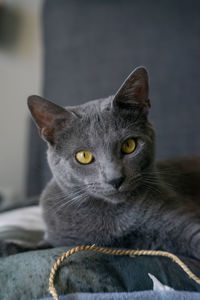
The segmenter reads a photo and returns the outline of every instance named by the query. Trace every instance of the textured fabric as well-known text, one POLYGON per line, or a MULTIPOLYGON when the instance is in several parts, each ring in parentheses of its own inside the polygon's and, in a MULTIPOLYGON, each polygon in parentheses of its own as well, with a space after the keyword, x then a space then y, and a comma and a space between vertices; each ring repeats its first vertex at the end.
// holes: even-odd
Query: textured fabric
MULTIPOLYGON (((138 257, 118 256, 111 256, 97 253, 85 252, 79 252, 63 262, 61 269, 57 272, 55 283, 58 290, 61 294, 72 293, 100 293, 103 299, 105 292, 129 292, 143 290, 156 290, 173 288, 177 290, 200 291, 200 286, 190 279, 177 265, 167 258, 142 256, 138 257)), ((57 248, 40 251, 32 251, 10 256, 5 258, 0 258, 0 299, 8 300, 40 298, 48 296, 47 288, 50 270, 53 264, 62 253, 68 249, 64 248, 57 248)), ((15 210, 0 214, 0 241, 17 241, 18 244, 23 246, 28 244, 34 247, 42 237, 43 225, 41 221, 40 211, 35 207, 29 207, 15 210)), ((191 269, 195 274, 200 275, 200 262, 187 258, 182 259, 191 269)), ((87 299, 86 294, 81 295, 75 294, 66 299, 87 299)), ((131 294, 124 294, 124 299, 129 299, 131 294)), ((104 299, 113 299, 106 294, 104 299)), ((12 244, 10 244, 10 252, 13 253, 12 244)), ((91 294, 89 299, 93 299, 91 294)))
POLYGON ((33 247, 34 247, 43 239, 45 228, 44 222, 42 218, 41 209, 39 206, 33 206, 29 207, 15 209, 7 212, 0 213, 0 241, 4 241, 9 240, 9 242, 13 242, 22 245, 28 244, 33 247))
MULTIPOLYGON (((199 93, 200 71, 200 20, 199 16, 200 4, 199 0, 178 0, 168 1, 146 0, 83 0, 45 0, 43 13, 44 41, 44 96, 62 105, 75 105, 96 98, 107 96, 116 92, 127 75, 138 65, 145 65, 150 72, 150 81, 152 109, 151 116, 157 131, 157 157, 162 158, 196 153, 200 153, 200 108, 199 93)), ((50 175, 46 162, 45 145, 38 136, 35 126, 31 125, 29 153, 28 195, 39 194, 50 175)))
MULTIPOLYGON (((57 273, 55 282, 56 287, 60 294, 76 293, 80 292, 85 293, 129 292, 144 290, 153 290, 153 284, 148 274, 149 273, 153 274, 161 283, 177 290, 197 291, 200 292, 200 286, 188 277, 177 265, 167 258, 142 256, 144 257, 112 256, 98 253, 84 252, 80 252, 71 256, 62 263, 62 267, 57 273)), ((8 300, 15 299, 25 300, 30 299, 35 299, 49 296, 48 291, 48 281, 50 270, 54 263, 63 252, 67 250, 63 248, 56 248, 47 250, 27 252, 0 259, 0 299, 8 300)), ((197 276, 200 276, 200 263, 194 260, 187 258, 183 258, 183 260, 197 276)))
MULTIPOLYGON (((144 292, 122 293, 107 293, 89 294, 87 293, 73 294, 65 296, 60 296, 59 299, 62 300, 162 300, 199 300, 200 296, 200 293, 181 292, 173 291, 155 291, 157 292, 150 291, 146 291, 144 292)), ((39 300, 52 300, 52 298, 45 298, 41 299, 39 300)))

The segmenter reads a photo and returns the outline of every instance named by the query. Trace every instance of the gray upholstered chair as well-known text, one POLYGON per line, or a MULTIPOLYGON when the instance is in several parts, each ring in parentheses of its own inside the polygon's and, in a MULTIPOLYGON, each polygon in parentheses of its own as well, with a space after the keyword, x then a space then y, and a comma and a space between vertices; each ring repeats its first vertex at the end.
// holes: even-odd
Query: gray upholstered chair
MULTIPOLYGON (((85 102, 92 99, 109 95, 115 92, 132 69, 139 65, 145 65, 149 71, 150 77, 151 98, 152 104, 151 116, 157 131, 157 157, 161 158, 191 154, 200 153, 200 19, 199 15, 200 5, 199 0, 177 0, 169 1, 143 0, 139 1, 131 0, 46 0, 44 5, 43 14, 44 62, 44 81, 43 96, 61 105, 71 105, 85 102)), ((46 163, 45 150, 46 146, 38 136, 35 126, 31 124, 29 155, 27 191, 28 195, 39 194, 48 179, 51 175, 46 163)))

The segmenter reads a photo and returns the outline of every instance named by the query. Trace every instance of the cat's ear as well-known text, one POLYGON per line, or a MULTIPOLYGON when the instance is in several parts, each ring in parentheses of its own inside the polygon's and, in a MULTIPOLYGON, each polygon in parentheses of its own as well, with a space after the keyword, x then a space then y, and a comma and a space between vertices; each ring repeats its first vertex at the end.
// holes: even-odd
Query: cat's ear
POLYGON ((39 96, 33 95, 29 97, 28 98, 28 106, 32 115, 33 118, 39 130, 41 137, 47 141, 52 144, 54 143, 55 133, 64 126, 66 120, 72 117, 72 114, 62 107, 51 102, 39 96))
POLYGON ((134 109, 138 107, 143 108, 144 108, 147 112, 150 107, 149 94, 148 73, 144 67, 138 67, 131 73, 122 85, 114 97, 113 104, 113 106, 117 107, 121 109, 129 109, 133 108, 134 109))

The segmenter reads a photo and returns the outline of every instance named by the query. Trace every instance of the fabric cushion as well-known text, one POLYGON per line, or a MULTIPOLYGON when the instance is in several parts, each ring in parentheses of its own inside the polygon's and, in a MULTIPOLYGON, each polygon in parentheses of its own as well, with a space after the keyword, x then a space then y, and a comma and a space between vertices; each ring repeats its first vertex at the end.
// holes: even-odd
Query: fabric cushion
MULTIPOLYGON (((98 253, 86 252, 80 252, 71 256, 63 262, 62 267, 58 272, 56 276, 56 287, 60 294, 64 294, 80 292, 98 293, 105 292, 129 292, 154 289, 152 281, 148 275, 149 272, 156 277, 161 283, 177 290, 194 291, 200 291, 200 286, 186 275, 181 268, 167 258, 142 256, 138 257, 116 256, 112 256, 98 253)), ((63 252, 67 250, 63 248, 56 248, 47 250, 33 251, 19 254, 0 259, 0 299, 8 300, 13 299, 27 300, 28 299, 35 299, 49 296, 48 289, 48 281, 50 270, 54 263, 63 252)), ((191 269, 196 275, 200 276, 200 262, 187 258, 182 259, 191 269)))

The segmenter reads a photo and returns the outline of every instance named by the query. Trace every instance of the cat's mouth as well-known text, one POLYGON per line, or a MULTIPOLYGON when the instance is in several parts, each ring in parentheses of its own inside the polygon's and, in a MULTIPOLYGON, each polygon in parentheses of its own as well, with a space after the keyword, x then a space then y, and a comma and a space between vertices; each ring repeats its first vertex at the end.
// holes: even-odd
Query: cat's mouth
POLYGON ((132 176, 131 180, 125 182, 118 188, 120 189, 112 188, 108 184, 103 185, 98 183, 94 184, 92 184, 92 187, 90 191, 91 196, 97 198, 113 202, 118 203, 127 201, 127 197, 129 198, 131 194, 135 192, 140 185, 141 184, 139 176, 135 176, 134 179, 132 176))

